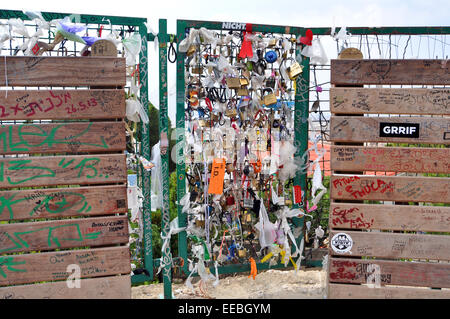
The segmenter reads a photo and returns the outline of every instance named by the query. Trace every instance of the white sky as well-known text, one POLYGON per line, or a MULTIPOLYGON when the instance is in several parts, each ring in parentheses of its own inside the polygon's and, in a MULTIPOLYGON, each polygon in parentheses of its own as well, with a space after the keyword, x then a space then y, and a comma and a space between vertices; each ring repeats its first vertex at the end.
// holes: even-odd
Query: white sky
MULTIPOLYGON (((176 19, 219 21, 228 21, 261 24, 286 25, 304 27, 359 26, 375 27, 380 26, 450 26, 450 0, 349 0, 345 1, 331 0, 298 1, 290 0, 198 0, 178 1, 174 0, 152 1, 140 1, 135 0, 127 1, 81 0, 61 1, 39 0, 22 0, 18 2, 2 0, 1 9, 26 10, 120 16, 144 17, 148 19, 149 25, 153 30, 157 31, 159 18, 164 18, 168 20, 168 33, 176 33, 176 19)), ((157 74, 158 67, 156 56, 150 56, 149 76, 149 96, 152 103, 158 105, 158 77, 151 74, 157 74)), ((169 72, 174 75, 169 76, 169 114, 173 124, 175 112, 174 95, 175 87, 175 66, 169 66, 169 72)), ((150 54, 154 55, 153 45, 149 43, 150 54)))

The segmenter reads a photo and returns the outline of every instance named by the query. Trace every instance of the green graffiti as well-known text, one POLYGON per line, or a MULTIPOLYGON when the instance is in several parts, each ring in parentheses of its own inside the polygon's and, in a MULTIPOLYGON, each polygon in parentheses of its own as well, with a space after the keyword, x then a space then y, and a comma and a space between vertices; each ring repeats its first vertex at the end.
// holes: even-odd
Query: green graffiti
MULTIPOLYGON (((12 160, 14 161, 9 161, 9 164, 17 164, 10 167, 8 167, 8 170, 14 171, 33 170, 40 170, 50 172, 47 174, 42 174, 33 176, 23 179, 19 181, 12 181, 10 177, 8 175, 7 179, 10 185, 17 185, 37 178, 46 177, 53 177, 55 176, 55 172, 51 169, 46 167, 38 166, 24 166, 32 162, 32 160, 12 160)), ((1 166, 2 172, 0 181, 3 182, 3 165, 1 166)))
POLYGON ((52 248, 53 243, 58 249, 62 246, 60 241, 71 241, 82 242, 86 239, 97 239, 101 232, 90 233, 83 235, 80 228, 79 224, 74 223, 72 224, 62 225, 53 227, 49 226, 34 230, 21 232, 14 232, 12 236, 8 233, 4 232, 4 235, 15 245, 12 247, 0 249, 0 253, 8 251, 20 249, 25 248, 29 248, 30 246, 27 241, 22 238, 22 236, 37 233, 43 231, 48 231, 47 242, 48 248, 52 248), (75 228, 71 231, 77 235, 71 238, 59 238, 53 234, 54 231, 63 228, 75 228))
POLYGON ((10 256, 6 256, 8 257, 0 257, 0 276, 3 276, 1 277, 6 278, 7 276, 3 268, 5 266, 7 270, 14 272, 27 272, 27 270, 25 269, 18 269, 13 267, 15 266, 25 264, 25 261, 19 262, 14 262, 14 257, 10 256))
POLYGON ((75 212, 82 213, 85 209, 87 213, 91 210, 91 206, 87 202, 85 196, 79 193, 63 191, 49 194, 41 194, 33 195, 15 200, 13 199, 20 193, 15 193, 7 198, 0 196, 0 214, 1 216, 6 209, 9 213, 9 218, 14 219, 14 212, 13 205, 24 201, 37 200, 36 204, 30 211, 29 215, 32 216, 38 211, 45 209, 49 214, 59 214, 71 209, 73 209, 79 205, 83 206, 75 212))
POLYGON ((93 123, 89 123, 86 129, 85 129, 78 134, 69 136, 62 139, 57 139, 55 137, 60 129, 71 124, 67 123, 63 123, 52 128, 50 132, 45 131, 43 126, 31 124, 12 125, 8 126, 8 131, 4 131, 0 133, 0 143, 2 143, 3 152, 26 152, 33 148, 45 146, 51 148, 56 145, 63 144, 74 144, 82 146, 93 146, 107 149, 108 147, 103 136, 100 136, 100 144, 80 142, 77 139, 86 135, 89 136, 88 134, 93 123), (14 128, 17 128, 17 136, 19 140, 17 143, 13 143, 14 135, 14 128), (41 137, 41 140, 36 141, 36 137, 41 137))
POLYGON ((85 158, 76 166, 74 167, 76 168, 80 168, 79 172, 77 177, 81 177, 82 172, 85 167, 90 169, 94 171, 94 174, 92 175, 86 175, 87 178, 93 178, 97 176, 97 170, 94 166, 98 164, 100 161, 100 159, 98 158, 85 158), (90 161, 94 161, 94 163, 92 164, 86 165, 87 161, 88 163, 90 161))

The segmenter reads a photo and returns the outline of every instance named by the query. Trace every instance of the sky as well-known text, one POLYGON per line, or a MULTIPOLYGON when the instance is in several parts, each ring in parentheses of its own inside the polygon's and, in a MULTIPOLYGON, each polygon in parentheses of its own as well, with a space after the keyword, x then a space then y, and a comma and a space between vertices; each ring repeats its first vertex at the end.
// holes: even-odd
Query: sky
MULTIPOLYGON (((10 1, 2 1, 0 9, 59 12, 86 14, 140 17, 147 18, 151 29, 157 32, 158 26, 158 19, 163 18, 168 19, 168 33, 176 33, 176 19, 215 21, 229 21, 259 24, 286 25, 304 27, 338 27, 345 26, 349 27, 414 26, 450 26, 450 0, 349 0, 345 1, 331 0, 298 1, 290 0, 231 0, 213 1, 209 0, 169 1, 141 1, 133 0, 129 1, 79 0, 66 1, 32 0, 21 0, 17 3, 10 1)), ((152 45, 149 44, 149 97, 151 102, 158 107, 158 76, 151 76, 158 72, 158 60, 152 45)), ((169 115, 173 123, 175 115, 175 66, 169 64, 169 115)))

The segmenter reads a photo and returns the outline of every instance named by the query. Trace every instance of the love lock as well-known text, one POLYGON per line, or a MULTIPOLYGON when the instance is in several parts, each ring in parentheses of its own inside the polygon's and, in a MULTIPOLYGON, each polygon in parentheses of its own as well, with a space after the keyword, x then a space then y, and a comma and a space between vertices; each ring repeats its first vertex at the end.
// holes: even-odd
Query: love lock
MULTIPOLYGON (((288 60, 292 60, 294 61, 291 65, 286 68, 287 73, 290 79, 290 80, 294 80, 302 73, 303 69, 303 67, 296 61, 292 57, 287 59, 288 60)), ((284 61, 286 61, 285 59, 284 61)))
POLYGON ((268 106, 273 105, 277 103, 277 99, 275 94, 273 93, 273 89, 271 88, 267 88, 263 90, 263 94, 266 92, 272 92, 266 95, 263 95, 263 101, 264 105, 268 106))

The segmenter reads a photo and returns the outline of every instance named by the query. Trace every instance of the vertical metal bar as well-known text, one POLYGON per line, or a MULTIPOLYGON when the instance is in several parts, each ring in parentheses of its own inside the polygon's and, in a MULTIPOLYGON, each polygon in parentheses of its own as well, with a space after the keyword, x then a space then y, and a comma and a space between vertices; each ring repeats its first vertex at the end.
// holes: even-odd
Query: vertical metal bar
MULTIPOLYGON (((176 159, 177 189, 177 201, 179 202, 186 192, 185 169, 185 161, 184 157, 185 139, 184 131, 185 127, 185 90, 184 67, 185 53, 178 51, 178 45, 185 35, 185 28, 186 24, 183 21, 177 20, 177 77, 176 88, 177 92, 176 97, 176 134, 177 138, 176 149, 177 155, 176 159)), ((178 233, 178 246, 179 256, 183 259, 184 263, 182 269, 185 274, 188 274, 187 255, 187 235, 186 231, 178 233)), ((187 227, 187 213, 182 213, 182 207, 179 203, 177 207, 179 227, 187 227)))
MULTIPOLYGON (((161 159, 161 170, 162 200, 161 219, 162 223, 161 228, 161 236, 163 240, 169 234, 170 228, 169 193, 169 158, 168 119, 167 86, 167 19, 159 19, 159 32, 158 36, 159 48, 159 122, 160 139, 161 159)), ((172 299, 171 275, 172 267, 172 256, 170 246, 170 239, 162 253, 163 272, 164 294, 164 299, 172 299)))
MULTIPOLYGON (((142 175, 142 190, 144 199, 143 206, 143 228, 144 236, 143 240, 144 248, 144 264, 145 268, 149 273, 151 280, 153 277, 153 263, 152 240, 151 208, 150 197, 151 199, 151 186, 150 173, 142 168, 142 164, 140 164, 142 175)), ((139 33, 141 37, 141 50, 139 56, 139 72, 141 88, 140 89, 140 101, 148 113, 148 108, 149 104, 148 99, 148 71, 147 38, 147 27, 142 23, 139 27, 139 33)), ((146 159, 150 159, 151 148, 149 144, 149 129, 148 125, 142 124, 141 129, 141 153, 146 159)))
MULTIPOLYGON (((294 156, 298 159, 303 157, 304 153, 308 148, 308 127, 309 105, 309 87, 310 77, 309 58, 303 57, 302 62, 303 71, 300 76, 296 80, 294 127, 295 133, 294 140, 294 144, 297 148, 294 156)), ((294 185, 299 185, 305 193, 304 199, 306 202, 307 175, 307 171, 297 171, 294 181, 294 185)), ((304 221, 304 217, 302 218, 293 218, 294 227, 303 227, 304 221)), ((298 245, 300 244, 302 235, 303 237, 303 231, 300 236, 296 240, 298 245)), ((301 50, 298 46, 297 51, 301 50)), ((293 207, 297 207, 300 205, 296 205, 293 207)))

